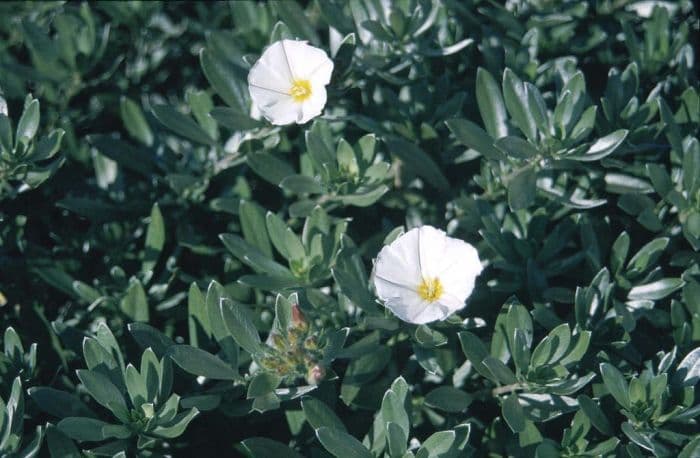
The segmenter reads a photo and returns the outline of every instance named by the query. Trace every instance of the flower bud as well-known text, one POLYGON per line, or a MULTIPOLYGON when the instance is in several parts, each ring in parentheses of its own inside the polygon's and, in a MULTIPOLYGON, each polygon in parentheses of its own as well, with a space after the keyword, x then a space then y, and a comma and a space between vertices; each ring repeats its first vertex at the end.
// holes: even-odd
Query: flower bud
POLYGON ((307 350, 314 350, 318 349, 318 344, 317 340, 315 336, 310 336, 304 340, 304 348, 307 350))
POLYGON ((298 304, 293 304, 291 309, 292 315, 292 324, 296 327, 302 329, 307 329, 308 325, 302 312, 298 304))
POLYGON ((306 380, 309 385, 317 385, 322 381, 326 374, 326 370, 321 365, 316 364, 308 371, 306 380))
POLYGON ((271 341, 273 345, 277 350, 281 350, 285 348, 286 344, 285 340, 281 335, 277 334, 272 334, 270 338, 271 341))

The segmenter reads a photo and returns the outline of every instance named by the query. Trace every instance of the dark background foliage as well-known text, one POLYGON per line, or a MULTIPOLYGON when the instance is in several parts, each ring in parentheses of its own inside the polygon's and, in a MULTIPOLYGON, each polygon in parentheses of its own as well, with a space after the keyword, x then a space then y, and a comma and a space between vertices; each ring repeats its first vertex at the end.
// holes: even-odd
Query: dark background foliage
POLYGON ((0 114, 0 189, 0 315, 4 341, 0 364, 0 456, 192 456, 621 456, 699 456, 697 383, 700 378, 700 106, 697 65, 698 15, 691 2, 592 0, 582 2, 415 0, 320 0, 308 2, 0 2, 0 114), (399 322, 375 302, 369 279, 374 256, 402 230, 429 223, 475 245, 486 267, 465 310, 443 322, 420 327, 399 322), (268 43, 294 37, 325 49, 336 64, 324 114, 309 124, 275 127, 251 114, 245 75, 268 43))

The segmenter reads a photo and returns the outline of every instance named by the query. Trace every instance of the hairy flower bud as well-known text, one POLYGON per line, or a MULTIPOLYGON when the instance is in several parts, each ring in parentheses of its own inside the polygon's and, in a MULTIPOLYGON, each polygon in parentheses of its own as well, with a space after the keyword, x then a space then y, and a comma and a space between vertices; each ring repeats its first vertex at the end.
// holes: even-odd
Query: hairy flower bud
POLYGON ((277 334, 273 334, 270 336, 270 340, 273 345, 276 349, 281 351, 282 350, 286 347, 286 344, 285 340, 281 335, 277 334))
POLYGON ((323 367, 318 364, 316 364, 308 371, 306 380, 309 385, 316 385, 320 383, 326 375, 326 371, 323 367))
POLYGON ((308 324, 298 304, 293 304, 291 309, 292 313, 292 323, 294 327, 306 331, 304 330, 308 329, 308 324))
POLYGON ((304 344, 304 348, 307 350, 317 350, 318 348, 318 342, 315 336, 310 336, 305 339, 304 344))

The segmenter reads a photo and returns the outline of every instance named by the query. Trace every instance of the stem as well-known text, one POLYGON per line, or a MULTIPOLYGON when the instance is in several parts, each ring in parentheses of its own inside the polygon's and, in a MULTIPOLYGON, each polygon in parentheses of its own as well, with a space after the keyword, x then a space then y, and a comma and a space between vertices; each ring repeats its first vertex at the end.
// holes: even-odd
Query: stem
POLYGON ((538 156, 530 160, 525 164, 511 171, 509 174, 502 178, 502 183, 507 186, 514 176, 524 171, 532 168, 536 166, 542 157, 538 156))
POLYGON ((496 397, 502 394, 510 393, 519 390, 526 388, 522 383, 515 383, 513 384, 507 385, 494 388, 491 392, 492 396, 496 397))

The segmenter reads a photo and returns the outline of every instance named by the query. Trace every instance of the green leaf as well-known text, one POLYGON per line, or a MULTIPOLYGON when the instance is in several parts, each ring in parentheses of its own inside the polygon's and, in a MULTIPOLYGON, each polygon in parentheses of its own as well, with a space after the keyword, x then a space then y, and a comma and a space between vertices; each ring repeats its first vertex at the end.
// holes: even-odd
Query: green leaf
POLYGON ((207 338, 210 335, 211 327, 207 311, 205 297, 200 290, 196 283, 192 282, 188 294, 188 333, 191 346, 199 347, 200 341, 207 338))
POLYGON ((441 386, 430 391, 425 397, 424 401, 426 405, 451 413, 457 413, 466 410, 473 400, 472 396, 465 392, 449 386, 441 386))
POLYGON ((516 328, 513 334, 514 336, 511 351, 517 370, 521 373, 525 373, 529 370, 530 352, 530 346, 528 343, 527 333, 520 328, 516 328))
POLYGON ((168 337, 161 332, 146 323, 136 322, 128 325, 128 328, 135 341, 144 349, 151 348, 158 357, 161 358, 166 354, 168 348, 174 345, 174 342, 168 337))
POLYGON ((582 359, 588 349, 591 336, 591 331, 581 331, 578 336, 576 343, 571 350, 558 362, 562 365, 566 365, 578 362, 582 359))
POLYGON ((611 250, 610 259, 611 270, 613 274, 616 274, 624 264, 629 251, 630 242, 630 238, 627 232, 622 232, 614 242, 611 250))
POLYGON ((386 426, 386 436, 390 457, 403 457, 407 449, 407 440, 408 438, 404 430, 397 424, 393 422, 388 422, 386 426))
POLYGON ((275 389, 279 386, 281 379, 279 376, 266 372, 260 372, 253 376, 248 387, 247 394, 247 399, 252 399, 271 394, 274 394, 275 389))
POLYGON ((146 235, 144 258, 142 265, 142 271, 146 272, 154 269, 165 243, 165 228, 163 218, 157 203, 152 206, 149 226, 146 235))
POLYGON ((310 22, 301 6, 295 1, 286 0, 282 1, 276 0, 272 0, 268 3, 273 7, 280 17, 296 37, 304 38, 316 45, 320 44, 320 39, 316 31, 316 27, 310 22))
POLYGON ((456 438, 456 433, 452 430, 447 431, 439 431, 434 433, 424 441, 419 449, 416 453, 416 458, 439 458, 444 456, 452 447, 456 438))
POLYGON ((306 419, 313 429, 316 430, 322 427, 326 427, 346 432, 347 431, 342 421, 325 403, 318 399, 306 396, 301 399, 301 405, 306 419))
POLYGON ((284 278, 276 277, 265 274, 258 274, 256 275, 244 275, 238 278, 238 282, 242 285, 267 291, 277 291, 289 289, 297 287, 300 285, 300 281, 292 278, 284 278))
POLYGON ((526 420, 523 409, 518 400, 518 396, 515 394, 510 394, 502 403, 502 411, 503 417, 513 432, 521 432, 525 430, 526 424, 526 420))
POLYGON ((33 139, 37 132, 39 126, 40 112, 39 101, 35 99, 26 105, 18 123, 16 133, 16 140, 26 145, 33 139))
POLYGON ((155 174, 159 173, 156 167, 156 157, 150 150, 135 146, 122 140, 105 135, 88 135, 86 140, 102 154, 113 160, 126 169, 135 171, 145 177, 150 177, 155 174))
POLYGON ((197 143, 213 146, 215 142, 192 118, 181 113, 174 108, 168 105, 154 105, 152 109, 154 116, 166 127, 174 133, 197 143))
POLYGON ((679 278, 666 278, 646 284, 633 287, 628 294, 628 299, 633 300, 657 300, 666 297, 684 286, 685 282, 679 278))
POLYGON ((661 164, 649 163, 646 166, 646 170, 654 188, 660 196, 665 198, 670 191, 674 189, 674 185, 669 175, 666 170, 661 164))
POLYGON ((348 405, 353 403, 363 386, 374 379, 386 366, 389 362, 391 355, 391 348, 384 346, 375 349, 373 352, 367 353, 351 362, 346 371, 341 388, 340 398, 348 405))
POLYGON ((242 444, 249 453, 254 457, 296 458, 302 458, 302 455, 301 455, 287 446, 279 442, 263 437, 254 437, 243 440, 242 444))
POLYGON ((385 185, 381 185, 371 190, 363 193, 358 193, 346 195, 339 195, 334 198, 345 204, 360 207, 367 207, 377 202, 382 196, 388 192, 390 188, 385 185))
POLYGON ((247 242, 238 236, 233 234, 221 234, 220 238, 228 250, 240 260, 254 269, 263 272, 267 273, 275 277, 293 279, 291 272, 286 268, 268 257, 256 247, 247 242))
MULTIPOLYGON (((478 67, 476 77, 476 93, 477 104, 486 130, 492 138, 500 138, 508 135, 506 108, 504 104, 500 88, 491 74, 483 68, 478 67)), ((453 132, 455 131, 450 127, 453 132)))
POLYGON ((342 431, 326 427, 322 427, 316 430, 316 436, 327 451, 337 458, 372 458, 373 455, 363 446, 361 442, 356 439, 352 436, 342 431))
POLYGON ((240 112, 234 108, 226 107, 214 107, 209 113, 211 117, 224 127, 235 132, 252 130, 257 128, 264 127, 265 123, 254 119, 244 113, 240 112))
POLYGON ((201 349, 187 345, 173 345, 168 350, 168 356, 179 366, 188 373, 204 377, 215 380, 235 380, 240 378, 239 374, 225 362, 219 358, 201 349))
POLYGON ((114 413, 121 420, 127 411, 127 405, 123 395, 117 387, 111 382, 109 378, 101 373, 88 370, 76 370, 78 377, 92 397, 100 404, 114 413))
POLYGON ((658 260, 661 256, 668 245, 670 239, 665 237, 652 240, 646 244, 631 258, 626 267, 628 276, 633 277, 639 275, 656 266, 658 260))
POLYGON ((506 325, 507 335, 509 339, 509 344, 513 343, 514 334, 516 329, 520 329, 524 335, 526 344, 528 348, 531 346, 533 337, 533 325, 530 313, 516 298, 512 297, 506 302, 510 304, 506 318, 506 325))
POLYGON ((576 143, 580 142, 585 140, 593 130, 595 124, 597 112, 597 106, 589 106, 582 114, 579 120, 573 128, 570 135, 571 140, 576 143))
POLYGON ((10 119, 4 114, 0 112, 0 152, 4 151, 7 155, 14 151, 13 144, 13 140, 12 127, 10 119))
POLYGON ((516 376, 513 373, 509 367, 505 365, 502 361, 491 356, 487 356, 482 362, 500 383, 505 384, 512 384, 517 382, 516 376))
POLYGON ((427 347, 436 347, 441 346, 447 343, 447 337, 439 331, 433 329, 426 325, 421 325, 416 328, 414 336, 417 342, 421 345, 427 347))
POLYGON ((79 397, 74 394, 48 387, 33 387, 28 390, 29 396, 33 399, 37 406, 43 411, 58 418, 62 418, 70 416, 91 417, 95 417, 95 415, 82 401, 79 397))
POLYGON ((129 98, 122 96, 120 100, 120 112, 122 120, 127 131, 131 136, 140 142, 149 147, 153 145, 154 137, 151 129, 146 120, 141 108, 129 98))
POLYGON ((691 458, 695 457, 700 456, 700 436, 693 438, 688 444, 687 443, 679 453, 678 458, 691 458))
POLYGON ((630 409, 630 401, 628 395, 628 385, 623 375, 615 367, 608 363, 600 363, 600 370, 605 386, 618 403, 626 409, 630 409))
POLYGON ((528 106, 531 111, 532 116, 542 137, 549 137, 551 133, 550 130, 550 124, 546 104, 539 90, 533 85, 526 82, 524 85, 527 96, 528 106))
POLYGON ((623 143, 629 131, 621 129, 613 132, 595 141, 586 151, 581 154, 570 155, 564 156, 568 159, 587 162, 599 160, 612 154, 623 143))
POLYGON ((36 144, 34 152, 30 156, 31 160, 36 161, 46 160, 54 156, 58 151, 61 145, 62 140, 66 132, 60 128, 49 133, 49 135, 40 139, 36 144))
POLYGON ((425 179, 426 183, 442 191, 448 190, 450 185, 437 163, 424 151, 414 143, 409 142, 400 138, 386 139, 387 145, 392 154, 399 158, 406 166, 419 176, 425 179))
POLYGON ((84 301, 88 303, 93 303, 100 299, 102 295, 99 291, 85 283, 77 280, 73 282, 73 289, 78 296, 84 301))
POLYGON ((252 355, 258 354, 261 350, 260 341, 260 337, 254 324, 250 313, 244 305, 233 302, 232 300, 220 300, 219 308, 224 324, 237 343, 245 350, 252 355))
POLYGON ((488 159, 493 160, 501 160, 505 158, 504 154, 494 146, 494 142, 493 138, 477 125, 465 119, 450 119, 445 122, 450 131, 452 132, 460 143, 479 152, 488 159))
POLYGON ((467 331, 458 332, 458 335, 463 352, 470 361, 479 374, 496 383, 496 381, 493 375, 487 367, 482 362, 489 354, 487 349, 481 340, 475 335, 467 331))
POLYGON ((243 200, 239 206, 239 211, 241 227, 242 232, 246 241, 257 248, 265 255, 269 258, 273 258, 272 248, 268 236, 268 232, 266 228, 265 211, 262 207, 253 202, 243 200))
POLYGON ((183 434, 189 424, 200 412, 195 408, 193 408, 188 411, 178 414, 174 419, 167 423, 160 425, 153 429, 152 433, 157 436, 165 438, 175 438, 183 434))
POLYGON ((674 378, 674 383, 684 386, 695 386, 700 379, 700 348, 696 348, 686 355, 678 366, 674 378))
POLYGON ((510 157, 516 159, 535 159, 539 154, 537 147, 527 141, 515 136, 506 136, 496 140, 495 145, 510 157))
POLYGON ((279 184, 280 187, 288 191, 298 194, 320 194, 324 192, 323 186, 315 178, 304 175, 296 174, 288 176, 282 180, 279 184))
POLYGON ((592 425, 602 433, 606 435, 613 435, 614 433, 611 424, 598 404, 586 395, 579 395, 577 399, 582 410, 590 420, 592 425))
POLYGON ((128 288, 126 294, 120 302, 120 309, 134 321, 149 322, 149 310, 146 295, 140 281, 133 279, 128 288))
POLYGON ((534 203, 536 196, 536 191, 537 173, 530 167, 517 172, 510 180, 507 186, 509 207, 514 211, 527 208, 534 203))
POLYGON ((382 401, 380 412, 384 424, 392 422, 401 427, 407 437, 410 431, 410 421, 404 404, 405 396, 401 396, 391 389, 385 392, 382 401))
POLYGON ((221 316, 220 303, 224 300, 228 300, 228 295, 223 286, 216 281, 212 281, 209 285, 206 296, 205 303, 213 337, 218 342, 225 354, 227 361, 237 367, 238 355, 238 347, 225 325, 221 316))
POLYGON ((96 419, 79 417, 67 417, 60 421, 57 426, 60 431, 67 436, 73 439, 81 441, 100 441, 107 438, 103 430, 107 426, 112 426, 107 423, 96 419))
POLYGON ((261 152, 248 154, 246 157, 247 163, 254 172, 270 183, 277 186, 287 177, 295 174, 294 169, 286 162, 269 153, 261 152))
POLYGON ((535 121, 528 106, 528 98, 522 81, 507 67, 504 72, 502 85, 505 104, 506 108, 512 119, 518 127, 526 136, 530 141, 535 142, 537 138, 537 130, 535 121))
POLYGON ((306 256, 306 252, 301 240, 286 224, 279 216, 271 212, 267 212, 266 219, 266 226, 272 243, 282 256, 288 260, 303 260, 306 256))
POLYGON ((557 362, 564 354, 568 350, 570 341, 571 334, 568 324, 566 323, 558 326, 549 333, 535 348, 532 354, 530 365, 534 368, 547 364, 552 364, 557 362))
POLYGON ((205 75, 212 87, 221 98, 230 106, 242 112, 248 109, 242 91, 244 84, 237 76, 235 69, 232 65, 222 59, 214 52, 208 48, 200 51, 200 64, 205 75))
POLYGON ((82 455, 70 438, 69 438, 53 425, 49 425, 46 430, 47 447, 50 453, 51 458, 82 458, 82 455))
POLYGON ((269 43, 272 44, 278 41, 285 40, 294 40, 295 38, 293 34, 285 23, 279 20, 274 26, 270 35, 270 39, 269 43))
POLYGON ((664 99, 660 97, 658 99, 659 111, 661 120, 665 125, 664 131, 669 142, 672 148, 678 155, 683 151, 682 140, 682 135, 680 129, 673 116, 672 112, 664 99))

